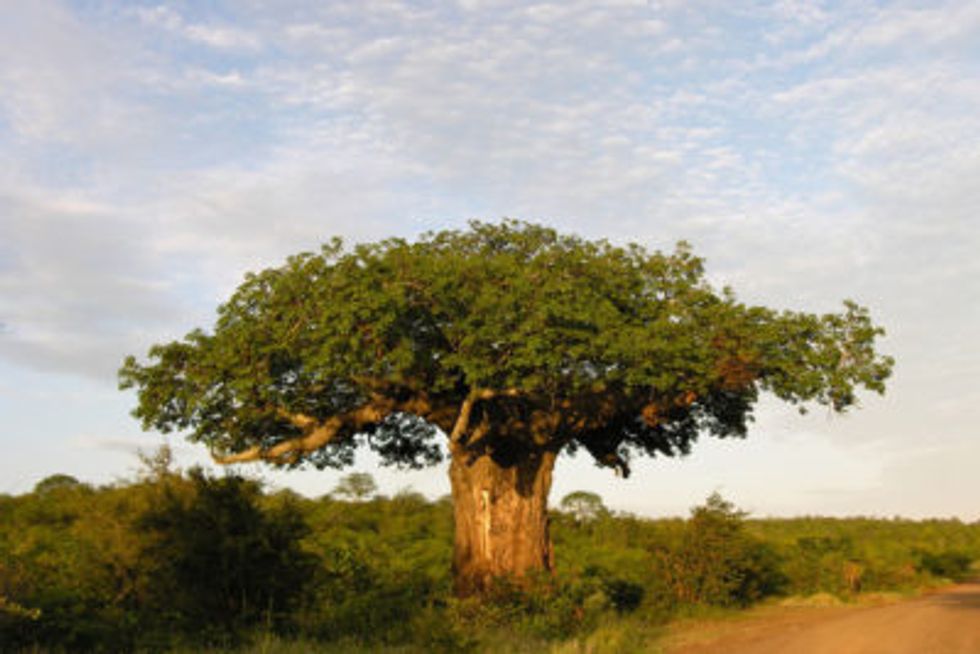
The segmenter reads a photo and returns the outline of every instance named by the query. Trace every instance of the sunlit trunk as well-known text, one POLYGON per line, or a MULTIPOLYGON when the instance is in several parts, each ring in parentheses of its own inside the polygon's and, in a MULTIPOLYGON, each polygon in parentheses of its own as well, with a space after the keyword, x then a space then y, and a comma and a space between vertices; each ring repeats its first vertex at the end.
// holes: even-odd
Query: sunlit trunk
POLYGON ((464 596, 481 593, 491 586, 495 578, 507 577, 517 582, 536 572, 546 572, 552 570, 552 547, 549 530, 547 504, 555 458, 554 452, 537 451, 526 454, 508 465, 485 454, 470 462, 464 449, 458 448, 452 452, 450 471, 455 517, 454 588, 457 595, 464 596))

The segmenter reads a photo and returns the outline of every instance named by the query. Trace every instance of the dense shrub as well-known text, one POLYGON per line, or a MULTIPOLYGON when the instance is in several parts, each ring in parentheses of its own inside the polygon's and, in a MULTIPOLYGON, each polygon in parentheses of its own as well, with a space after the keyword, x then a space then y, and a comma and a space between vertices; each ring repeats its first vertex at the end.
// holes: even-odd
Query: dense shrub
POLYGON ((669 581, 679 603, 724 606, 744 606, 780 591, 786 581, 779 569, 779 560, 771 547, 746 532, 744 526, 745 514, 714 493, 703 506, 696 507, 677 544, 672 549, 658 551, 662 572, 669 581))
POLYGON ((165 648, 174 642, 232 642, 253 626, 285 630, 288 613, 300 603, 310 574, 317 568, 315 558, 298 547, 308 530, 298 508, 260 509, 261 489, 254 483, 235 477, 214 479, 194 470, 186 476, 160 471, 133 484, 96 490, 80 484, 42 483, 36 492, 4 504, 0 535, 0 591, 13 606, 30 607, 30 614, 0 618, 0 642, 11 648, 39 645, 75 651, 121 651, 165 648))
POLYGON ((286 502, 264 510, 260 506, 261 490, 257 483, 234 476, 213 478, 193 469, 186 478, 162 480, 158 500, 141 514, 136 526, 146 535, 142 555, 152 562, 147 597, 143 607, 147 622, 154 615, 159 626, 205 642, 233 642, 250 627, 260 625, 279 630, 288 628, 293 613, 306 597, 307 582, 318 567, 316 557, 302 550, 299 543, 310 531, 296 505, 286 502))
POLYGON ((958 580, 963 579, 969 573, 972 560, 971 556, 959 551, 946 551, 941 553, 921 552, 921 568, 930 574, 938 577, 958 580))

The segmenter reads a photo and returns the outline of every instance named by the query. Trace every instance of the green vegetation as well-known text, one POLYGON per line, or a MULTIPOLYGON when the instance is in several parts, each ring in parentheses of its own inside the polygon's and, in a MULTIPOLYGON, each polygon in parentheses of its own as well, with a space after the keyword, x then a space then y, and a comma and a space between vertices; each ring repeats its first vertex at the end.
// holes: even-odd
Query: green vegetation
MULTIPOLYGON (((302 652, 557 651, 633 652, 653 644, 661 627, 674 617, 709 610, 733 610, 772 598, 829 592, 847 602, 860 592, 907 591, 967 576, 971 562, 980 560, 980 525, 951 520, 851 519, 806 518, 753 520, 716 495, 685 519, 650 520, 610 513, 593 493, 572 493, 551 516, 557 556, 554 575, 543 575, 530 584, 497 583, 487 597, 459 599, 451 593, 452 509, 448 500, 432 502, 408 490, 392 497, 307 499, 290 492, 264 493, 258 483, 235 476, 211 477, 199 471, 173 472, 165 454, 146 460, 146 474, 128 483, 96 488, 61 475, 42 481, 31 494, 0 497, 0 642, 2 651, 185 651, 302 652)), ((364 475, 357 487, 373 488, 373 480, 364 475)))

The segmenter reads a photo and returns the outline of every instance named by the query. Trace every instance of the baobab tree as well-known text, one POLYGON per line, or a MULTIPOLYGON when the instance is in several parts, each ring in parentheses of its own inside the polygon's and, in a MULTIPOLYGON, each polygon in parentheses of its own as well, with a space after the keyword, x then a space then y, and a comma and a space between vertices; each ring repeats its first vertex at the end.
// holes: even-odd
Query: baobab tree
POLYGON ((517 576, 552 568, 547 499, 557 456, 582 451, 625 477, 635 455, 670 456, 687 453, 699 436, 742 437, 763 391, 795 405, 822 404, 839 413, 854 405, 859 388, 882 392, 893 362, 875 352, 875 339, 882 333, 862 307, 848 301, 840 313, 817 315, 744 305, 727 289, 718 291, 705 281, 703 263, 684 243, 667 254, 560 234, 546 227, 507 220, 501 224, 471 223, 468 229, 425 234, 414 242, 390 239, 345 250, 340 241, 289 258, 284 265, 248 276, 219 311, 213 329, 192 331, 180 340, 152 347, 145 363, 129 356, 120 371, 120 387, 137 389, 136 415, 147 429, 184 431, 190 440, 206 445, 219 464, 263 461, 275 466, 345 467, 361 444, 376 450, 384 463, 413 467, 432 465, 448 450, 455 521, 454 574, 458 594, 481 592, 498 576, 517 576))

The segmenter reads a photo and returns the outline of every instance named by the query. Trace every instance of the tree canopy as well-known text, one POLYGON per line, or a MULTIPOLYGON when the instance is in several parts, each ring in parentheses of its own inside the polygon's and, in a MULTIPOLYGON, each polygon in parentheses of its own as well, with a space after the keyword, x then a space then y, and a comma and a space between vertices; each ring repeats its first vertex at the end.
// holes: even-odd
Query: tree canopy
POLYGON ((882 393, 893 362, 875 351, 875 339, 883 333, 864 308, 846 301, 841 312, 820 315, 741 304, 729 289, 716 289, 706 281, 703 262, 683 242, 671 253, 652 252, 640 246, 587 240, 536 225, 508 220, 500 224, 471 223, 468 229, 428 233, 414 241, 395 238, 345 249, 340 240, 289 258, 282 266, 249 275, 220 310, 212 330, 194 330, 180 340, 151 347, 146 363, 129 356, 120 371, 120 387, 138 389, 137 416, 146 428, 187 431, 191 440, 206 444, 220 463, 262 460, 278 465, 345 466, 361 443, 375 449, 386 464, 417 467, 435 463, 442 457, 436 436, 440 430, 475 457, 492 451, 505 462, 532 448, 571 452, 585 448, 598 463, 628 474, 631 456, 685 454, 701 433, 720 437, 743 436, 762 391, 802 407, 814 402, 842 412, 856 403, 860 387, 882 393))

